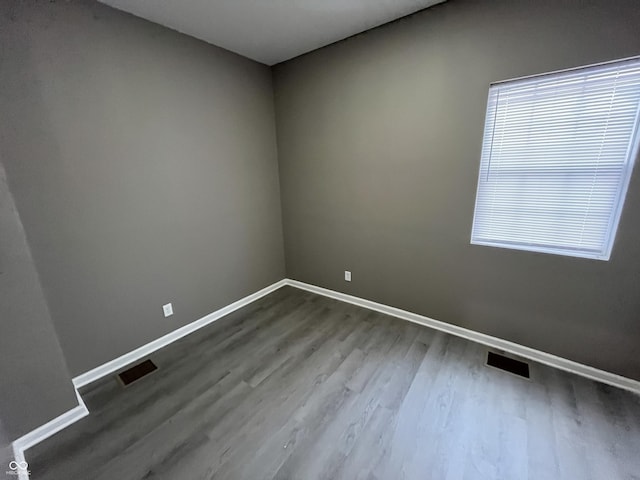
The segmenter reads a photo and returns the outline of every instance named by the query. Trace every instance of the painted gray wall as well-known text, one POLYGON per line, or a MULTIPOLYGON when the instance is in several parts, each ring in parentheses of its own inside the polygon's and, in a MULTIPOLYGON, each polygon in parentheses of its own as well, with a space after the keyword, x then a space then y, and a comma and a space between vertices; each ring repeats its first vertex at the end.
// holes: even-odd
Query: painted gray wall
POLYGON ((60 341, 72 375, 80 374, 285 277, 271 73, 268 67, 130 15, 90 1, 54 2, 0 0, 0 79, 0 150, 60 341), (164 319, 161 305, 172 301, 176 315, 164 319))
POLYGON ((512 341, 640 380, 640 167, 633 175, 611 260, 605 262, 469 245, 488 87, 490 82, 640 54, 640 8, 636 0, 563 1, 553 0, 453 0, 410 17, 274 67, 277 126, 287 270, 289 277, 388 304, 512 341), (343 270, 353 271, 353 283, 343 281, 343 270))
MULTIPOLYGON (((0 351, 2 355, 0 363, 0 450, 10 442, 78 405, 69 373, 49 313, 34 264, 27 244, 22 225, 7 183, 3 166, 0 161, 0 351)), ((0 471, 6 469, 7 463, 0 463, 0 471)))

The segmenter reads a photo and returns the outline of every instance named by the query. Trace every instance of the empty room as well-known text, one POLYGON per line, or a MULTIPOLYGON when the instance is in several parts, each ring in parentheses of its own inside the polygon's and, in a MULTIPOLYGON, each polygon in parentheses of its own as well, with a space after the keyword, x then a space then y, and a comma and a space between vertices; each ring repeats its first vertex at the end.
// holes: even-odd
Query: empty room
POLYGON ((640 2, 625 0, 0 0, 0 479, 75 480, 640 480, 640 165, 640 50, 640 2))

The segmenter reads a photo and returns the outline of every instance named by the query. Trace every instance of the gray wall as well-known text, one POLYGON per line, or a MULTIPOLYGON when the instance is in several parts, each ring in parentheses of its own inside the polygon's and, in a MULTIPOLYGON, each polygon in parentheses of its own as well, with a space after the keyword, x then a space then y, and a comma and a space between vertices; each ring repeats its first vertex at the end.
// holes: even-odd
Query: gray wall
POLYGON ((53 2, 0 0, 0 79, 0 151, 68 365, 74 376, 116 357, 285 277, 284 268, 272 85, 270 68, 97 3, 87 1, 53 2), (161 306, 173 301, 175 316, 164 319, 161 306))
MULTIPOLYGON (((21 222, 6 181, 4 169, 0 161, 0 351, 2 356, 0 363, 0 454, 7 444, 77 405, 77 401, 69 373, 53 327, 34 264, 29 251, 21 222)), ((7 463, 0 463, 0 471, 6 469, 7 463)))
POLYGON ((276 66, 274 72, 287 273, 292 278, 386 303, 640 380, 640 167, 633 175, 611 260, 606 262, 469 245, 489 82, 640 54, 640 9, 637 0, 566 1, 452 0, 440 6, 276 66), (353 271, 353 283, 343 281, 343 270, 353 271))

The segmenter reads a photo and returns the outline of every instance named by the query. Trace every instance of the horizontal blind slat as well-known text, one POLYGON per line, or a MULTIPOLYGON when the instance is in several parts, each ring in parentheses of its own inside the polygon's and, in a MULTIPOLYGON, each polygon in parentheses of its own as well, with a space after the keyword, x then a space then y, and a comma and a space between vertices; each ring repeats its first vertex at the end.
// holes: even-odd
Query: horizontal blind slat
POLYGON ((610 230, 617 220, 623 199, 621 194, 627 184, 633 160, 630 156, 636 138, 638 107, 640 100, 640 59, 635 59, 606 65, 524 79, 492 86, 489 93, 471 243, 490 244, 497 246, 511 245, 515 248, 600 258, 607 257, 613 236, 610 230))

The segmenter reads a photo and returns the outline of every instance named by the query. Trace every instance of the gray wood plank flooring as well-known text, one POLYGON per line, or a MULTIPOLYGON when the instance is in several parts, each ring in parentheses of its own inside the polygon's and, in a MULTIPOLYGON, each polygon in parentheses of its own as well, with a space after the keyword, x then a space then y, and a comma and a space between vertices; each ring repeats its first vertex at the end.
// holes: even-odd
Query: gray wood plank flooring
POLYGON ((640 396, 537 364, 531 364, 531 381, 485 366, 486 347, 374 312, 286 286, 264 298, 167 347, 151 356, 160 369, 124 389, 112 376, 81 391, 91 415, 26 452, 33 480, 127 480, 158 479, 179 480, 300 479, 396 480, 405 479, 479 480, 555 479, 586 480, 640 479, 640 396))

